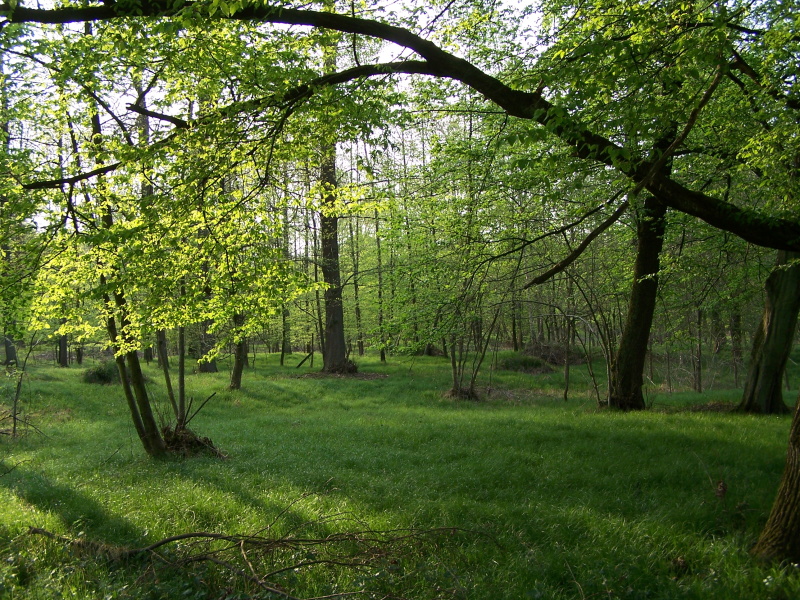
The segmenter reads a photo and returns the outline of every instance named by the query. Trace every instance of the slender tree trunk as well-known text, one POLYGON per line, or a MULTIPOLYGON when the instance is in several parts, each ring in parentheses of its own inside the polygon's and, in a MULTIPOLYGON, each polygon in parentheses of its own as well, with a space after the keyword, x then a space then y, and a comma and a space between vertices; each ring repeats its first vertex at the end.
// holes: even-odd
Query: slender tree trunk
MULTIPOLYGON (((281 313, 282 335, 280 361, 280 365, 284 366, 285 354, 292 354, 291 339, 291 330, 290 311, 288 303, 284 302, 281 313)), ((283 211, 283 225, 284 229, 283 236, 283 247, 284 257, 287 261, 291 260, 291 255, 289 231, 289 217, 288 206, 284 206, 283 211)))
POLYGON ((612 364, 609 386, 609 407, 625 410, 640 410, 646 408, 642 392, 644 369, 650 331, 657 297, 659 262, 659 255, 663 246, 666 208, 661 202, 652 197, 648 197, 639 216, 637 226, 637 253, 634 269, 634 278, 629 301, 627 317, 620 340, 618 349, 612 364))
MULTIPOLYGON (((316 312, 316 323, 317 333, 319 340, 319 345, 324 354, 326 346, 326 339, 324 321, 324 313, 322 307, 322 302, 318 286, 315 290, 316 312)), ((315 224, 313 237, 314 247, 314 279, 315 283, 319 283, 320 247, 317 231, 316 224, 315 224)))
MULTIPOLYGON (((210 319, 200 323, 199 336, 199 356, 196 358, 202 358, 212 350, 216 344, 216 337, 209 331, 213 323, 210 319)), ((217 373, 219 370, 215 358, 207 361, 203 360, 197 363, 197 372, 202 373, 217 373)))
MULTIPOLYGON (((127 324, 126 305, 124 297, 121 292, 115 292, 113 302, 109 294, 104 294, 104 301, 109 313, 106 323, 106 328, 116 356, 115 360, 117 365, 121 383, 135 428, 146 452, 150 455, 156 457, 163 456, 167 451, 152 410, 144 381, 144 377, 139 364, 138 355, 135 350, 120 354, 120 343, 115 314, 119 314, 123 332, 127 324)), ((105 277, 101 275, 101 284, 105 287, 107 283, 105 277)), ((108 212, 104 220, 107 224, 112 216, 108 212)))
POLYGON ((702 359, 703 333, 702 329, 704 313, 702 308, 698 307, 696 315, 697 317, 696 325, 697 333, 697 342, 695 355, 694 357, 693 384, 694 391, 701 394, 703 390, 702 379, 702 359))
MULTIPOLYGON (((5 353, 5 359, 2 365, 9 366, 16 366, 18 363, 15 341, 9 336, 8 332, 4 330, 3 338, 5 353)), ((6 153, 10 148, 10 138, 9 121, 6 119, 0 121, 0 133, 2 133, 2 143, 6 153)), ((2 103, 2 111, 4 115, 8 115, 9 101, 8 90, 4 84, 0 90, 0 103, 2 103)), ((4 53, 0 52, 0 80, 5 81, 5 70, 4 53)), ((0 247, 3 256, 6 261, 11 261, 11 254, 10 247, 5 244, 0 247)), ((14 420, 14 426, 16 426, 16 420, 14 420)))
POLYGON ((156 349, 159 365, 161 366, 169 399, 176 419, 178 419, 180 415, 177 402, 172 385, 169 367, 166 332, 164 329, 159 329, 156 333, 156 349))
MULTIPOLYGON (((379 215, 376 208, 374 212, 375 222, 375 232, 377 259, 378 289, 377 288, 378 310, 378 326, 380 338, 380 361, 385 364, 386 360, 384 326, 383 280, 383 276, 381 244, 379 215)), ((443 346, 446 348, 446 344, 443 346)))
POLYGON ((743 350, 742 349, 742 321, 741 314, 737 308, 731 315, 730 324, 731 343, 732 363, 734 378, 734 386, 738 388, 739 382, 739 370, 742 363, 743 350))
MULTIPOLYGON (((185 383, 186 365, 186 342, 185 327, 181 325, 178 329, 178 408, 176 429, 183 428, 186 418, 186 387, 185 383)), ((181 289, 181 295, 184 296, 184 288, 182 284, 181 289)))
POLYGON ((756 544, 751 550, 751 554, 758 559, 800 563, 800 397, 798 397, 794 411, 794 415, 790 431, 785 467, 774 504, 766 524, 763 529, 756 544))
MULTIPOLYGON (((163 456, 166 452, 166 447, 154 415, 136 350, 129 350, 120 356, 120 351, 123 346, 117 335, 124 335, 129 325, 127 303, 123 290, 119 289, 113 293, 113 306, 110 296, 106 293, 104 298, 109 315, 107 329, 115 351, 118 369, 134 423, 146 452, 155 457, 163 456), (115 315, 119 316, 122 334, 117 333, 115 315)), ((94 110, 91 117, 93 138, 98 144, 102 137, 101 123, 98 112, 94 110)), ((102 227, 108 230, 112 229, 114 222, 113 213, 110 204, 106 206, 100 218, 102 227)), ((91 24, 85 24, 87 34, 91 34, 91 24)), ((100 277, 104 288, 107 283, 104 276, 100 277)))
POLYGON ((772 414, 790 412, 782 397, 782 381, 784 372, 792 346, 800 307, 800 262, 786 267, 787 262, 793 259, 800 259, 800 253, 778 251, 776 267, 770 274, 765 284, 766 300, 764 311, 753 341, 747 378, 743 398, 738 408, 742 411, 772 414))
POLYGON ((711 310, 710 316, 713 340, 713 353, 716 355, 720 353, 725 347, 727 340, 725 329, 720 312, 718 308, 715 308, 711 310))
POLYGON ((359 231, 358 222, 358 217, 356 217, 356 227, 354 231, 352 218, 348 220, 349 230, 350 236, 351 258, 353 266, 353 280, 354 300, 357 334, 357 345, 359 357, 364 355, 364 339, 363 335, 361 307, 359 293, 359 260, 358 235, 359 231))

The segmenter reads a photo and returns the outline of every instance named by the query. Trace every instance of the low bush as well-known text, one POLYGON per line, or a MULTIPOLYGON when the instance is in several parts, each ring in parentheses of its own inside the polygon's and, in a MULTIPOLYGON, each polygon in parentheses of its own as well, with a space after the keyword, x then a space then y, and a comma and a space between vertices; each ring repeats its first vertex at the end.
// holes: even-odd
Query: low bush
POLYGON ((497 364, 500 369, 530 373, 547 373, 552 370, 547 363, 538 357, 519 353, 515 353, 504 357, 499 360, 497 364))
POLYGON ((86 369, 83 374, 82 379, 83 383, 101 384, 106 385, 119 383, 119 372, 116 362, 109 360, 100 363, 93 367, 86 369))

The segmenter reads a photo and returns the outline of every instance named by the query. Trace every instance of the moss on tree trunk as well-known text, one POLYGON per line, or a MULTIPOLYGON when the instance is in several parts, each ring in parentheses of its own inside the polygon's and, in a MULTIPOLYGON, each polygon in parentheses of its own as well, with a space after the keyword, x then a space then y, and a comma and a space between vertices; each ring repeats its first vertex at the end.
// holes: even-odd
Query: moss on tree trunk
POLYGON ((646 408, 642 392, 643 375, 650 331, 657 297, 658 283, 659 257, 663 244, 665 225, 666 206, 656 199, 650 197, 645 200, 643 209, 640 213, 637 226, 637 253, 634 268, 634 280, 632 285, 626 320, 618 349, 612 364, 609 388, 609 407, 625 410, 640 410, 646 408))
POLYGON ((775 267, 765 283, 766 300, 763 314, 754 338, 743 398, 738 408, 742 411, 769 414, 782 414, 790 412, 783 400, 782 391, 782 379, 792 346, 800 305, 800 262, 786 267, 787 262, 800 257, 800 253, 779 251, 775 267))
POLYGON ((785 467, 776 498, 767 522, 763 529, 757 542, 751 550, 753 556, 762 560, 788 561, 800 564, 800 396, 795 407, 793 420, 790 433, 785 467))

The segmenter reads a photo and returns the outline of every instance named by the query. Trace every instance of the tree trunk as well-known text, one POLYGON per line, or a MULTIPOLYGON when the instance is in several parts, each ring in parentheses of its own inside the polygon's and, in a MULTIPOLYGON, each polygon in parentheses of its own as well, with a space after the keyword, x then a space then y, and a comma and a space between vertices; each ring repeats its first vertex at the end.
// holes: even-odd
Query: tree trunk
MULTIPOLYGON (((176 430, 183 428, 186 418, 186 387, 185 383, 186 365, 186 342, 185 327, 181 325, 178 329, 178 406, 176 430)), ((184 296, 185 290, 183 284, 181 286, 181 296, 184 296)))
POLYGON ((359 357, 364 355, 364 343, 361 308, 359 293, 359 263, 358 258, 359 254, 358 241, 358 234, 360 231, 358 224, 358 217, 355 217, 356 221, 356 227, 354 231, 352 218, 348 220, 350 237, 351 257, 353 268, 353 279, 354 301, 357 335, 357 345, 359 357))
MULTIPOLYGON (((107 310, 111 311, 106 322, 106 328, 116 356, 116 362, 122 386, 135 428, 146 452, 151 456, 158 457, 165 455, 166 448, 153 414, 136 351, 130 351, 121 356, 120 352, 120 343, 116 320, 114 313, 118 314, 124 331, 127 324, 126 309, 126 300, 120 291, 114 293, 113 305, 111 297, 104 293, 104 300, 107 310)), ((107 228, 110 224, 112 217, 110 211, 105 214, 103 221, 107 228)), ((101 284, 104 288, 107 284, 105 276, 101 275, 101 284)))
MULTIPOLYGON (((385 364, 386 360, 384 326, 383 282, 383 271, 381 245, 380 228, 379 215, 376 208, 374 212, 375 224, 375 233, 377 260, 378 287, 377 291, 378 309, 378 326, 380 338, 380 361, 385 364)), ((446 344, 443 346, 446 348, 446 344)))
MULTIPOLYGON (((236 390, 241 389, 242 376, 245 365, 247 361, 247 339, 243 337, 235 344, 234 359, 229 387, 230 390, 236 390)), ((245 322, 245 317, 241 313, 234 315, 234 324, 237 329, 243 326, 245 322)))
POLYGON ((13 340, 9 336, 5 335, 4 336, 5 359, 3 365, 8 366, 16 366, 18 361, 16 347, 13 340))
POLYGON ((731 314, 730 325, 732 363, 734 375, 734 386, 738 388, 739 382, 739 370, 742 363, 743 350, 742 349, 742 318, 738 308, 731 314))
MULTIPOLYGON (((208 331, 212 325, 212 321, 207 320, 200 323, 199 338, 199 347, 198 351, 199 355, 195 358, 201 359, 209 353, 213 349, 216 344, 216 337, 208 331)), ((197 373, 217 373, 219 370, 215 359, 209 360, 200 360, 197 364, 197 373)))
POLYGON ((338 217, 330 213, 336 201, 335 190, 337 183, 335 169, 335 146, 327 149, 321 168, 321 180, 326 189, 323 204, 323 211, 320 216, 321 228, 321 243, 323 280, 327 286, 324 294, 325 304, 325 329, 323 359, 323 372, 340 373, 353 372, 356 366, 347 357, 344 329, 344 321, 339 259, 338 224, 338 217))
POLYGON ((696 351, 693 357, 693 388, 695 392, 702 393, 703 389, 702 380, 702 359, 703 355, 702 351, 703 341, 703 320, 704 314, 702 308, 698 307, 697 312, 697 319, 696 323, 697 331, 697 340, 696 351))
POLYGON ((166 332, 163 328, 156 331, 156 351, 158 359, 158 363, 162 369, 168 396, 176 419, 179 419, 180 415, 170 376, 166 332))
MULTIPOLYGON (((58 362, 58 366, 64 368, 69 367, 68 338, 66 334, 60 334, 58 340, 57 354, 58 362)), ((66 323, 66 319, 62 319, 61 322, 62 325, 66 323)))
POLYGON ((800 563, 800 397, 797 398, 791 427, 785 467, 776 498, 767 522, 762 531, 757 542, 750 552, 755 557, 762 560, 770 560, 800 563))
MULTIPOLYGON (((321 297, 319 287, 315 285, 316 320, 315 324, 319 341, 319 346, 324 354, 326 345, 325 338, 325 329, 321 297)), ((314 254, 314 280, 315 284, 319 282, 319 269, 321 260, 320 257, 321 252, 319 246, 319 234, 315 223, 314 226, 313 242, 314 254)))
POLYGON ((727 340, 725 329, 720 312, 718 308, 711 309, 710 315, 713 340, 713 353, 716 355, 720 353, 725 347, 727 340))
POLYGON ((782 378, 792 346, 800 305, 800 263, 785 267, 790 260, 800 258, 800 253, 779 251, 776 263, 777 268, 772 271, 765 284, 766 294, 766 302, 762 318, 754 337, 743 398, 738 408, 742 411, 770 414, 790 412, 782 397, 782 378))
MULTIPOLYGON (((281 313, 282 335, 280 361, 280 365, 284 366, 285 356, 292 353, 291 340, 291 332, 290 311, 288 303, 284 302, 281 313)), ((288 206, 284 206, 283 211, 283 245, 284 257, 287 261, 291 261, 292 253, 290 248, 289 227, 290 222, 289 217, 288 206)))
MULTIPOLYGON (((127 313, 127 304, 123 289, 119 289, 113 292, 113 300, 110 293, 104 292, 103 299, 107 312, 106 329, 113 348, 121 382, 135 428, 146 452, 152 457, 162 457, 166 452, 166 446, 162 437, 152 409, 136 350, 131 350, 121 354, 122 347, 127 346, 130 340, 124 339, 126 330, 130 323, 127 313), (117 318, 122 328, 117 330, 117 318)), ((100 118, 95 106, 91 116, 92 141, 99 145, 102 139, 102 130, 100 118)), ((109 204, 98 216, 103 229, 112 230, 114 223, 114 214, 109 204)), ((102 288, 107 288, 108 281, 101 268, 100 282, 102 288)), ((91 23, 86 23, 85 29, 87 36, 92 34, 91 23)))
POLYGON ((666 208, 661 202, 649 196, 639 216, 637 226, 637 253, 634 269, 634 279, 631 291, 626 321, 620 340, 618 350, 613 360, 609 385, 609 407, 625 410, 640 410, 646 408, 642 393, 643 375, 650 331, 656 302, 658 285, 659 257, 663 244, 666 208))

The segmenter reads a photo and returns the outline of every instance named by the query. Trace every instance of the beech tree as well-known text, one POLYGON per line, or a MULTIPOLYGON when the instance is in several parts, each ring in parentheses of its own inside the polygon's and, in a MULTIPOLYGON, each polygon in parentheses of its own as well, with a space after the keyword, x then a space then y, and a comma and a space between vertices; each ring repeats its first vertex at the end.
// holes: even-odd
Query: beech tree
POLYGON ((789 413, 789 409, 783 401, 782 386, 783 375, 794 340, 800 308, 800 263, 796 262, 800 255, 779 251, 775 268, 766 281, 766 300, 764 310, 756 329, 750 359, 743 397, 739 407, 741 411, 775 414, 789 413))
MULTIPOLYGON (((568 150, 574 159, 610 172, 625 188, 603 209, 611 214, 591 234, 598 235, 640 198, 645 199, 646 214, 640 217, 641 224, 664 210, 679 211, 749 242, 789 252, 800 251, 800 223, 797 219, 796 180, 777 166, 798 155, 797 110, 800 106, 793 87, 798 59, 797 24, 793 10, 783 2, 696 4, 674 0, 656 5, 593 0, 578 5, 556 1, 542 2, 542 32, 536 45, 505 61, 478 49, 468 60, 447 49, 450 40, 445 34, 440 45, 414 32, 403 16, 360 16, 352 6, 348 14, 254 3, 154 1, 137 5, 113 1, 101 5, 65 5, 51 9, 33 9, 18 4, 0 6, 7 23, 67 24, 106 21, 121 24, 116 30, 121 39, 128 34, 141 41, 136 50, 143 56, 156 50, 139 33, 150 27, 173 53, 179 51, 163 33, 202 32, 205 27, 225 34, 234 31, 266 35, 265 24, 333 30, 355 37, 380 39, 418 57, 387 62, 357 62, 354 66, 320 76, 310 69, 288 67, 288 61, 275 60, 275 68, 259 73, 264 75, 264 84, 249 69, 259 70, 252 51, 242 47, 240 73, 247 84, 201 114, 160 114, 163 123, 168 124, 147 146, 113 149, 114 161, 108 160, 103 167, 71 169, 68 177, 54 170, 30 173, 14 188, 16 195, 24 190, 53 189, 89 181, 150 160, 160 152, 176 153, 187 143, 215 168, 221 167, 202 151, 203 140, 215 139, 218 148, 222 142, 252 138, 251 122, 259 123, 275 140, 295 112, 313 105, 324 90, 356 83, 359 97, 369 96, 366 80, 385 81, 389 76, 421 75, 465 85, 509 117, 531 122, 534 131, 544 131, 555 147, 568 150), (672 134, 665 145, 663 129, 666 123, 672 134)), ((795 539, 800 538, 798 511, 779 499, 798 496, 799 471, 797 460, 787 462, 788 496, 780 495, 773 514, 787 511, 795 518, 789 528, 795 539)), ((658 272, 658 263, 648 259, 633 286, 652 288, 648 281, 658 272)), ((649 331, 652 305, 630 324, 649 331)), ((662 236, 657 228, 644 227, 640 235, 656 240, 662 236)), ((202 85, 224 81, 229 73, 203 78, 202 85)), ((796 547, 781 546, 785 558, 797 559, 796 547)), ((639 408, 638 400, 620 402, 620 408, 639 408)), ((281 41, 281 32, 286 30, 273 28, 274 42, 281 41)), ((634 362, 623 368, 629 373, 642 367, 634 362)), ((83 49, 92 59, 102 55, 91 48, 83 49)), ((636 389, 624 390, 620 397, 635 397, 636 389)), ((640 351, 644 334, 633 344, 640 351)), ((202 75, 213 69, 199 64, 202 75)))

